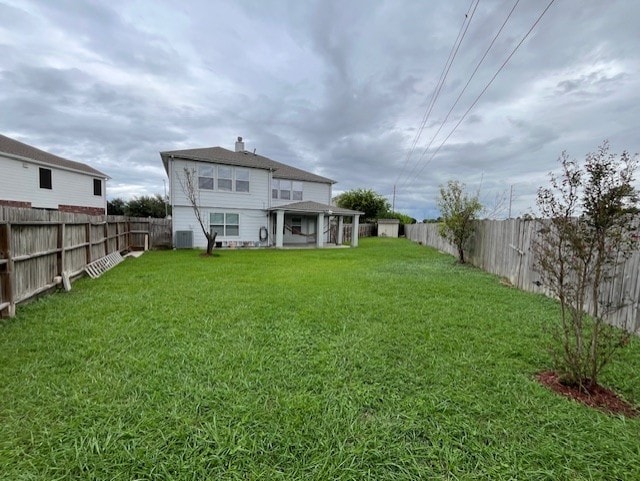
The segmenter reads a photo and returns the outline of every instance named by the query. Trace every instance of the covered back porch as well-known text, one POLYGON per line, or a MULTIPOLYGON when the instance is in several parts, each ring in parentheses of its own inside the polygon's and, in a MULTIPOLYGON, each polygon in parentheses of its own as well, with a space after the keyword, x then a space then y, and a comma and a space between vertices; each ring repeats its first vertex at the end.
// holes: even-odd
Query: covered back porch
POLYGON ((277 248, 290 247, 316 247, 343 246, 343 233, 344 217, 353 217, 353 235, 351 241, 351 247, 358 247, 358 232, 359 218, 362 212, 346 209, 311 201, 304 201, 269 208, 272 237, 275 241, 273 245, 277 248), (333 240, 330 234, 332 224, 338 224, 333 240))

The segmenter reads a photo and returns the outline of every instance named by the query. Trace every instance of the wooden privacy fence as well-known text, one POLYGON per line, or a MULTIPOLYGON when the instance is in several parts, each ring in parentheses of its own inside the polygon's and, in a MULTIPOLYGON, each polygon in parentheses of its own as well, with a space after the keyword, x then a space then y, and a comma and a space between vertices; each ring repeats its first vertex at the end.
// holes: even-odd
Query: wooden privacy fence
POLYGON ((88 264, 112 253, 171 245, 171 221, 163 219, 130 218, 119 216, 94 216, 43 210, 0 207, 0 316, 13 316, 17 304, 59 285, 63 278, 72 278, 82 274, 88 264))
MULTIPOLYGON (((469 243, 465 256, 468 262, 489 272, 508 279, 512 285, 527 291, 550 295, 544 285, 539 285, 540 275, 535 271, 532 244, 537 238, 537 232, 540 227, 539 222, 534 220, 511 219, 502 221, 490 220, 477 221, 475 232, 469 243)), ((636 330, 640 329, 640 252, 634 252, 618 269, 613 280, 605 286, 605 298, 599 300, 603 305, 622 306, 608 315, 607 321, 618 326, 636 330)), ((433 247, 441 251, 457 256, 457 249, 438 235, 438 224, 413 224, 404 226, 406 237, 416 242, 433 247)), ((591 311, 595 299, 586 299, 587 310, 591 311)))
MULTIPOLYGON (((359 224, 358 229, 358 237, 361 238, 366 237, 370 237, 374 235, 375 224, 359 224)), ((343 224, 343 244, 349 244, 352 240, 353 224, 343 224)), ((338 237, 332 233, 333 239, 338 237)))

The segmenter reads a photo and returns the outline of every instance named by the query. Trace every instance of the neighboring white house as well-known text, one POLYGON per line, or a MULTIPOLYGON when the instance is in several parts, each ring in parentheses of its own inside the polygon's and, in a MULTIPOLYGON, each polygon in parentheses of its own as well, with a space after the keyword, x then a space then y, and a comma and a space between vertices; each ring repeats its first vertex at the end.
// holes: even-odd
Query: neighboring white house
POLYGON ((333 180, 270 159, 245 150, 243 140, 239 136, 233 151, 217 147, 160 152, 161 158, 169 178, 174 246, 179 247, 206 247, 206 238, 197 220, 193 208, 186 195, 185 176, 189 173, 197 178, 199 206, 207 228, 210 232, 217 232, 216 244, 220 247, 310 245, 321 247, 330 242, 342 244, 343 217, 348 216, 353 218, 352 246, 358 246, 358 222, 361 212, 331 206, 333 180), (331 224, 336 224, 336 236, 329 235, 331 224))
POLYGON ((85 164, 69 160, 49 153, 0 134, 0 205, 16 207, 53 209, 68 212, 84 213, 94 215, 103 215, 106 211, 106 185, 107 175, 85 164))

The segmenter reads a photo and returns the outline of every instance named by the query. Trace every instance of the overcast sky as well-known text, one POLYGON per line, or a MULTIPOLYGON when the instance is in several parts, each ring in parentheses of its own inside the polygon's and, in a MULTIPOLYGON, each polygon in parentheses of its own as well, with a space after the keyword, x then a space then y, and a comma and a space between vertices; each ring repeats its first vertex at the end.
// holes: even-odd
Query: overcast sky
MULTIPOLYGON (((534 210, 536 189, 545 183, 563 149, 580 160, 607 138, 613 152, 640 152, 640 0, 556 0, 459 127, 441 144, 547 5, 549 0, 521 0, 439 134, 434 136, 516 0, 480 0, 474 12, 471 0, 244 0, 236 1, 192 0, 44 0, 40 1, 0 0, 0 133, 70 159, 90 164, 111 177, 106 190, 109 198, 163 193, 164 172, 158 151, 218 145, 233 150, 236 136, 244 136, 247 150, 335 179, 334 193, 355 188, 371 188, 390 199, 396 184, 395 209, 420 219, 437 216, 436 201, 438 186, 451 179, 461 180, 491 208, 513 188, 513 216, 534 210), (466 23, 467 31, 415 148, 411 149, 456 37, 466 23)), ((506 207, 496 215, 506 216, 506 207)))

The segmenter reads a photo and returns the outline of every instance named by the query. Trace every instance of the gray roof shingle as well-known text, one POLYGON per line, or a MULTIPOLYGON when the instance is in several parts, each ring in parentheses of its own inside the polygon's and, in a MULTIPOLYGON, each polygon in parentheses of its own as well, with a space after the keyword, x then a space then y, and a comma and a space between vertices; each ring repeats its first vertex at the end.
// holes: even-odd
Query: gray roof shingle
POLYGON ((310 213, 331 212, 331 215, 344 215, 351 216, 365 213, 363 212, 342 208, 313 201, 302 201, 284 205, 276 206, 270 208, 269 211, 284 210, 290 212, 310 213))
POLYGON ((275 161, 267 157, 255 154, 247 151, 237 152, 228 150, 221 147, 210 147, 208 148, 201 148, 160 152, 166 171, 168 168, 167 161, 171 156, 182 159, 210 162, 243 167, 269 170, 273 170, 273 177, 281 179, 327 183, 333 184, 335 181, 325 177, 275 161))
POLYGON ((0 134, 0 154, 6 154, 10 156, 15 156, 29 159, 56 167, 83 172, 94 176, 106 179, 110 177, 86 164, 69 160, 36 148, 0 134))

